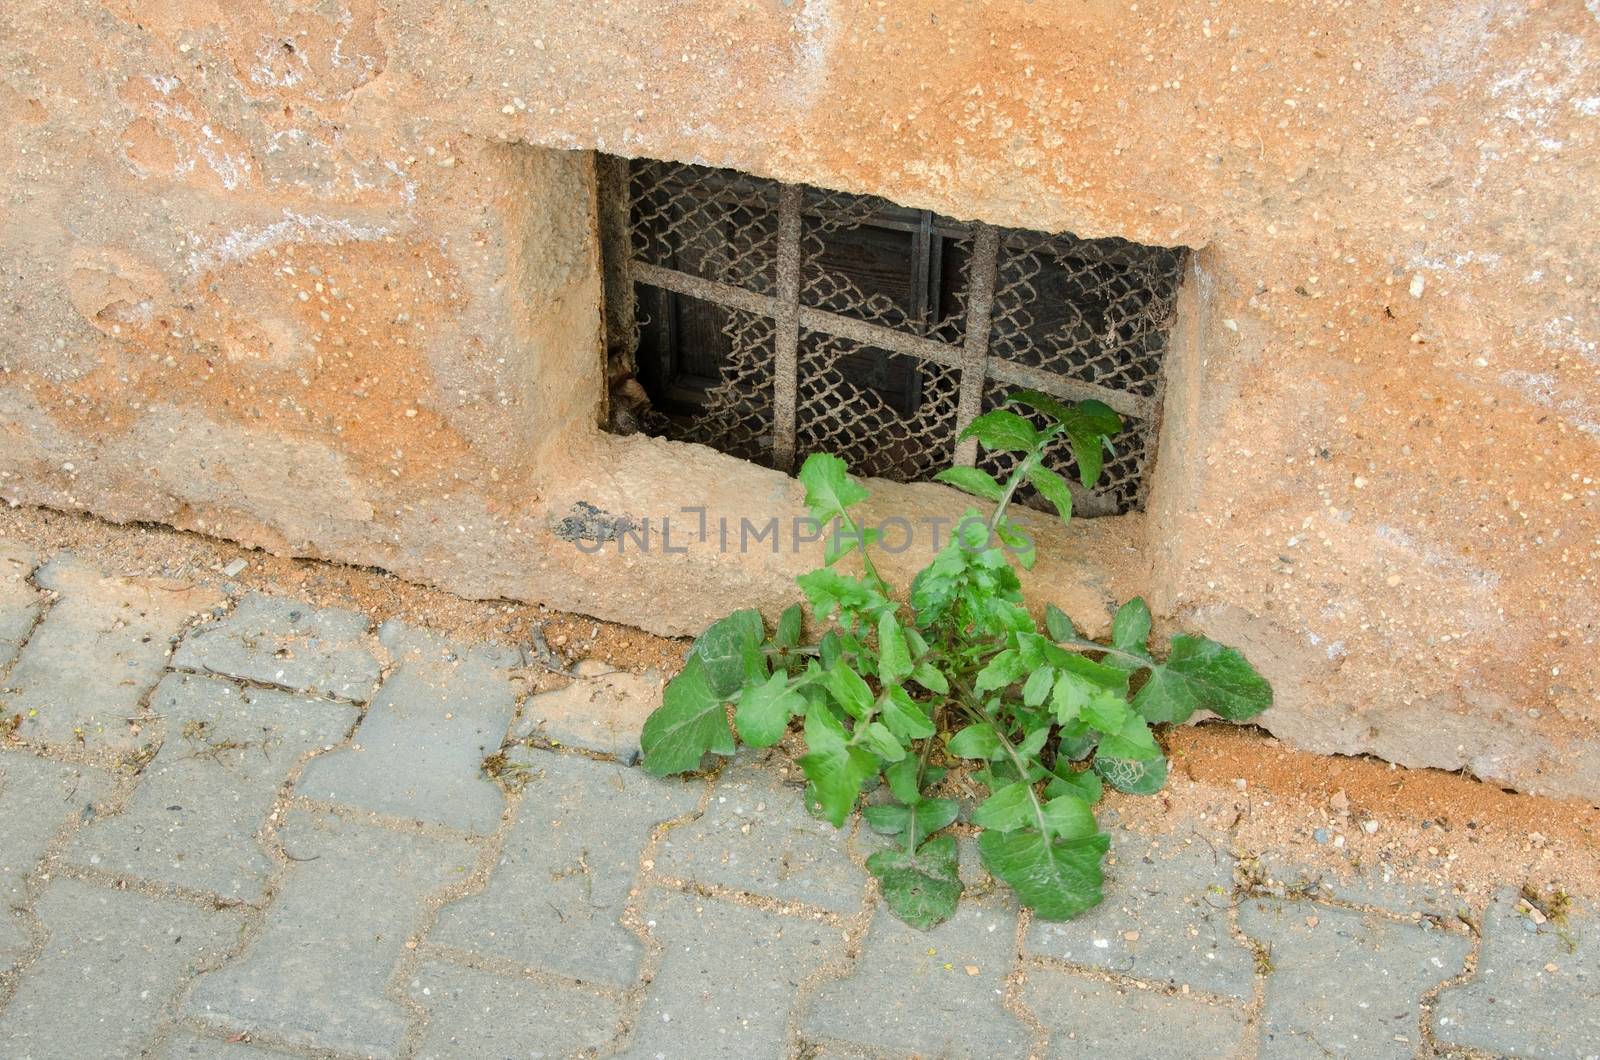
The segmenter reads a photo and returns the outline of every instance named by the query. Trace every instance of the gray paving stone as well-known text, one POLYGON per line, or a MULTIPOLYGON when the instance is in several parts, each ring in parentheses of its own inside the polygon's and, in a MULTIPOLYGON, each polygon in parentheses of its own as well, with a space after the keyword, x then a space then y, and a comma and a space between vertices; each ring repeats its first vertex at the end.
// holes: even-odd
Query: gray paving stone
POLYGON ((906 926, 882 907, 875 913, 856 966, 845 978, 822 985, 815 994, 804 1017, 802 1035, 808 1040, 831 1039, 901 1054, 912 1053, 923 1056, 1027 1057, 1032 1043, 1032 1032, 1003 1005, 1004 978, 1013 966, 1017 914, 1002 904, 964 900, 954 918, 926 933, 906 926))
POLYGON ((181 642, 172 662, 175 667, 217 674, 365 702, 380 680, 381 665, 366 637, 371 625, 365 615, 334 608, 319 609, 295 600, 252 593, 242 598, 234 609, 220 621, 193 629, 181 642))
POLYGON ((847 856, 849 831, 812 817, 805 809, 801 777, 782 777, 775 766, 762 765, 751 755, 742 755, 727 764, 716 781, 705 813, 698 819, 670 831, 657 851, 656 869, 664 875, 720 885, 775 898, 804 902, 846 915, 860 909, 867 874, 847 856))
POLYGON ((57 878, 49 885, 35 907, 49 934, 42 953, 28 967, 10 1004, 0 1014, 0 1040, 7 1056, 20 1060, 38 1060, 136 1056, 156 1030, 185 982, 205 965, 220 961, 237 941, 242 924, 237 912, 209 910, 194 904, 57 878))
POLYGON ((486 834, 497 828, 505 802, 499 788, 480 776, 481 760, 501 746, 515 711, 515 695, 506 670, 518 662, 514 652, 496 645, 456 646, 430 634, 389 622, 380 629, 380 637, 398 664, 371 703, 350 747, 310 762, 296 787, 299 794, 374 811, 486 834))
POLYGON ((69 555, 59 556, 39 569, 34 580, 60 595, 20 652, 0 694, 0 714, 22 714, 21 736, 35 742, 125 750, 150 742, 150 729, 137 720, 143 698, 161 678, 172 639, 184 623, 218 599, 213 592, 150 580, 111 578, 69 555))
POLYGON ((640 736, 644 721, 661 702, 664 683, 658 670, 651 669, 639 676, 595 660, 582 660, 574 668, 576 678, 567 686, 527 698, 514 733, 518 737, 539 736, 558 744, 584 748, 615 756, 630 766, 640 758, 640 736))
POLYGON ((1281 902, 1274 899, 1249 899, 1239 907, 1242 931, 1268 948, 1272 968, 1267 977, 1261 1044, 1262 1057, 1411 1057, 1418 1051, 1421 995, 1462 970, 1471 945, 1461 935, 1307 902, 1281 902))
POLYGON ((703 790, 699 784, 678 780, 658 780, 639 770, 577 756, 523 748, 512 754, 513 767, 526 782, 524 798, 485 891, 446 905, 429 937, 432 942, 499 957, 581 981, 626 986, 635 983, 644 946, 620 921, 638 873, 640 856, 655 825, 694 809, 703 790))
POLYGON ((1221 1057, 1241 1055, 1247 1021, 1244 1008, 1196 996, 1170 995, 1154 990, 1122 986, 1049 969, 1034 968, 1028 971, 1023 994, 1026 1005, 1050 1031, 1049 1057, 1076 1058, 1088 1055, 1126 1060, 1175 1060, 1180 1057, 1221 1057))
POLYGON ((663 944, 661 964, 647 992, 624 1056, 644 1058, 745 1058, 790 1055, 786 1029, 798 984, 828 961, 840 958, 844 946, 843 930, 814 920, 779 916, 715 899, 691 897, 658 890, 648 896, 643 909, 648 931, 663 944))
POLYGON ((184 1006, 185 1013, 222 1032, 264 1031, 287 1043, 385 1057, 397 1054, 410 1019, 406 1007, 390 991, 391 982, 429 894, 464 878, 473 868, 475 852, 469 843, 394 832, 323 815, 293 812, 282 828, 283 847, 294 862, 257 935, 236 961, 199 979, 184 1006))
POLYGON ((1403 879, 1390 867, 1380 863, 1365 865, 1352 862, 1348 872, 1326 871, 1307 867, 1280 853, 1272 852, 1259 855, 1257 861, 1266 874, 1265 888, 1279 897, 1314 900, 1326 898, 1384 909, 1404 915, 1416 912, 1452 918, 1467 905, 1446 887, 1432 883, 1418 883, 1403 879))
POLYGON ((49 843, 67 826, 94 817, 96 803, 106 798, 114 788, 114 776, 99 770, 49 761, 23 751, 0 752, 0 861, 0 972, 9 969, 29 945, 29 936, 23 910, 27 901, 26 880, 44 854, 49 843))
POLYGON ((1232 900, 1234 859, 1227 853, 1225 837, 1208 842, 1189 832, 1153 837, 1119 829, 1114 832, 1102 904, 1075 919, 1060 924, 1034 920, 1026 937, 1026 951, 1141 978, 1246 999, 1253 995, 1254 955, 1230 935, 1228 915, 1232 900))
POLYGON ((356 719, 354 706, 275 691, 244 688, 222 680, 170 673, 151 698, 151 708, 164 719, 164 741, 121 813, 77 832, 65 852, 65 859, 110 871, 214 893, 250 903, 258 901, 275 866, 254 840, 285 780, 305 752, 341 741, 356 719))
POLYGON ((576 987, 505 978, 439 961, 423 961, 410 984, 410 997, 428 1011, 425 1033, 414 1054, 420 1060, 476 1060, 483 1057, 544 1057, 569 1056, 605 1046, 620 1032, 621 1005, 618 1000, 576 987))
POLYGON ((178 1032, 170 1035, 152 1051, 151 1055, 157 1060, 272 1060, 300 1055, 279 1051, 256 1043, 234 1042, 183 1032, 178 1032))
POLYGON ((1441 991, 1434 1010, 1434 1031, 1438 1042, 1524 1057, 1600 1057, 1600 917, 1592 905, 1575 905, 1560 922, 1536 925, 1517 911, 1518 895, 1513 889, 1500 893, 1482 920, 1484 939, 1474 976, 1465 983, 1441 991))
POLYGON ((28 583, 28 577, 37 564, 37 554, 15 542, 0 539, 0 676, 4 673, 32 629, 44 604, 43 596, 28 583))

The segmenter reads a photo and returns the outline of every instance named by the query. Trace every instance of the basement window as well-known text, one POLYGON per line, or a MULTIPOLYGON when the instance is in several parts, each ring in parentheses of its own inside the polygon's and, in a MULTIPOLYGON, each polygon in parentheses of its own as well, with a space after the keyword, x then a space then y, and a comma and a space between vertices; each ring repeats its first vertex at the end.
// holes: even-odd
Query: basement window
MULTIPOLYGON (((1090 240, 960 221, 869 197, 785 184, 706 166, 602 158, 602 226, 607 268, 608 349, 613 377, 612 428, 695 442, 787 472, 812 452, 835 452, 860 476, 922 482, 953 462, 975 463, 1002 477, 1015 458, 956 446, 959 429, 1017 388, 1031 387, 1069 401, 1096 397, 1121 413, 1126 425, 1094 491, 1077 491, 1074 510, 1085 516, 1141 509, 1154 450, 1164 356, 1186 252, 1113 239, 1090 240)), ((1072 453, 1064 442, 1047 456, 1050 466, 1078 486, 1072 453)))

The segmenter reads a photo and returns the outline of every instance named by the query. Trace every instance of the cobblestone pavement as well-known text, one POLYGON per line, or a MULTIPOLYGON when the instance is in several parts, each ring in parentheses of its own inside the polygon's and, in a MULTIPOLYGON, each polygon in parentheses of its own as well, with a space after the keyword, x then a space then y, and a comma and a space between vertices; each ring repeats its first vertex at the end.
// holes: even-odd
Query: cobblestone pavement
POLYGON ((1026 1057, 1600 1055, 1600 948, 1592 905, 1535 923, 1512 890, 1470 912, 1398 886, 1324 890, 1291 883, 1293 866, 1236 865, 1226 838, 1197 823, 1163 838, 1119 833, 1105 905, 1068 924, 1032 923, 963 850, 970 896, 955 919, 928 934, 908 929, 882 911, 862 864, 877 840, 859 829, 836 831, 803 813, 798 780, 775 760, 743 755, 707 779, 661 782, 630 766, 637 745, 549 693, 526 703, 512 674, 525 661, 503 646, 449 643, 425 631, 260 594, 236 599, 174 584, 106 577, 81 557, 37 557, 0 542, 0 708, 17 730, 0 745, 0 891, 0 1055, 7 1057, 522 1057, 589 1053, 668 1058, 802 1056, 1026 1057), (534 719, 544 746, 514 745, 489 781, 479 766, 534 719))

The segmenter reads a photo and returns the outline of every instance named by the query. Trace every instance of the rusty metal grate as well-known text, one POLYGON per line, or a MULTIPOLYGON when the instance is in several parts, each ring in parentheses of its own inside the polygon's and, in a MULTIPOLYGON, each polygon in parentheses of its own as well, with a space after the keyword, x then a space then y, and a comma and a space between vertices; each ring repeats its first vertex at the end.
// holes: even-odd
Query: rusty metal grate
MULTIPOLYGON (((1116 239, 1087 240, 957 221, 873 198, 763 180, 726 170, 650 160, 604 160, 602 191, 611 356, 626 362, 650 400, 631 420, 648 433, 702 444, 785 471, 814 451, 836 452, 860 475, 921 481, 953 462, 978 463, 974 444, 956 444, 960 427, 1022 385, 1070 400, 1099 398, 1122 414, 1127 425, 1096 489, 1078 493, 1076 510, 1090 516, 1140 508, 1154 445, 1163 358, 1185 257, 1184 250, 1143 246, 1116 239)), ((1053 457, 1053 468, 1072 480, 1077 470, 1065 445, 1053 457)), ((1000 474, 1009 466, 1006 454, 983 454, 981 465, 1000 474)))

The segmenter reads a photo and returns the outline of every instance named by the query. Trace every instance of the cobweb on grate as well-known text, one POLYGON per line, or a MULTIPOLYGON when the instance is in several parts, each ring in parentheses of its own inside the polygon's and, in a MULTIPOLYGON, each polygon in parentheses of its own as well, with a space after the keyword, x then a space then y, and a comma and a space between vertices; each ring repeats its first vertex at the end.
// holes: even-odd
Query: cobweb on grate
POLYGON ((855 475, 903 481, 924 481, 949 465, 955 436, 959 390, 959 370, 919 358, 875 349, 847 339, 802 329, 798 351, 797 456, 826 451, 842 457, 855 475))
MULTIPOLYGON (((1115 452, 1104 455, 1101 476, 1092 491, 1081 487, 1078 465, 1068 441, 1059 439, 1046 448, 1044 466, 1066 478, 1074 492, 1074 513, 1089 516, 1116 514, 1142 508, 1146 468, 1153 454, 1155 443, 1151 423, 1123 415, 1124 430, 1111 440, 1115 452)), ((985 390, 983 411, 1004 407, 1026 417, 1039 429, 1047 427, 1051 421, 1021 405, 1006 403, 1007 395, 1018 388, 991 380, 985 390)), ((978 466, 989 472, 1002 482, 1016 465, 1017 454, 984 450, 980 448, 978 466)), ((1026 485, 1015 495, 1018 503, 1045 511, 1053 510, 1031 485, 1026 485)))
POLYGON ((1166 249, 1141 247, 1118 240, 1083 241, 1070 237, 1012 231, 1002 237, 991 319, 990 355, 1115 390, 1147 397, 1156 394, 1166 343, 1166 335, 1175 307, 1183 255, 1166 249))
POLYGON ((728 307, 719 307, 725 317, 720 329, 729 340, 729 354, 721 366, 720 379, 705 392, 704 403, 693 416, 670 416, 650 408, 640 422, 646 433, 675 440, 701 443, 742 459, 771 466, 774 442, 774 323, 771 318, 728 307))
POLYGON ((771 294, 776 281, 778 184, 726 171, 673 163, 646 160, 633 163, 629 191, 631 251, 635 259, 764 294, 771 294))

